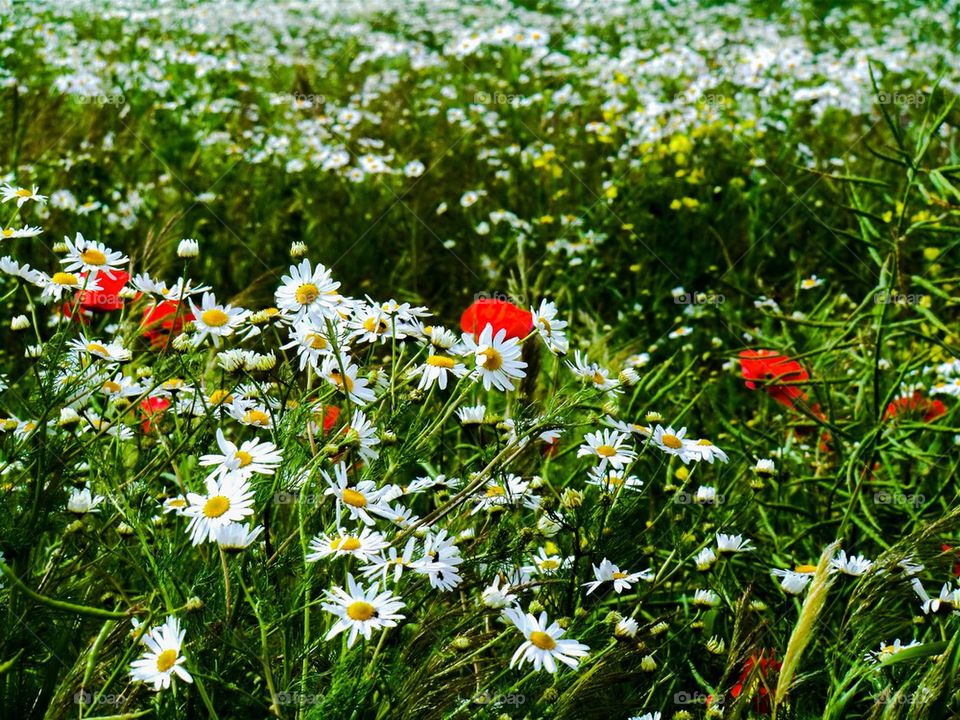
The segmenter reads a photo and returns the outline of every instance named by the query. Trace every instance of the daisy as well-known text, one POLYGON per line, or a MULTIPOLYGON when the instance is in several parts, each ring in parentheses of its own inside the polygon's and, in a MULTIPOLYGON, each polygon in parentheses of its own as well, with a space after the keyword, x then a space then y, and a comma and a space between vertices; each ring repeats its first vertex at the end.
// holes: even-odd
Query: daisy
POLYGON ((424 539, 423 556, 421 562, 414 566, 415 572, 428 577, 431 587, 447 592, 458 586, 462 580, 460 573, 459 566, 463 561, 459 547, 447 535, 446 529, 438 532, 428 532, 424 539))
POLYGON ((103 382, 100 387, 100 391, 109 397, 113 399, 129 398, 141 394, 145 388, 135 382, 132 378, 121 373, 117 373, 111 378, 108 376, 103 382))
POLYGON ((346 464, 341 462, 334 467, 335 479, 331 478, 325 470, 320 470, 329 487, 325 490, 324 494, 334 496, 337 500, 338 515, 344 508, 354 520, 359 520, 368 526, 374 525, 374 521, 370 513, 387 518, 392 518, 395 514, 385 499, 385 490, 378 490, 372 480, 362 480, 352 487, 348 482, 346 464))
POLYGON ((395 584, 401 579, 403 571, 408 568, 412 569, 420 564, 420 561, 413 561, 413 555, 416 548, 417 537, 410 537, 402 551, 398 552, 397 547, 393 546, 388 547, 386 555, 379 555, 368 559, 368 565, 361 571, 364 577, 369 578, 375 575, 382 575, 382 580, 385 585, 392 568, 392 579, 395 584))
POLYGON ((337 310, 342 298, 337 291, 340 286, 339 282, 332 280, 330 272, 321 263, 313 270, 309 259, 303 259, 300 264, 289 268, 288 274, 281 277, 281 285, 275 293, 276 306, 285 314, 292 314, 298 319, 309 318, 322 325, 326 319, 333 319, 338 316, 337 310))
POLYGON ((480 403, 479 405, 462 407, 457 410, 456 414, 462 425, 478 425, 484 422, 486 415, 486 406, 480 403))
MULTIPOLYGON (((57 272, 50 276, 38 272, 33 282, 43 288, 42 297, 59 302, 64 293, 73 293, 83 290, 93 293, 101 292, 102 287, 96 278, 84 278, 73 273, 65 272, 57 272)), ((25 266, 25 270, 29 270, 29 266, 25 266)))
POLYGON ((598 469, 605 470, 608 465, 616 470, 621 470, 636 458, 636 452, 626 445, 628 436, 615 430, 607 429, 589 433, 584 436, 585 443, 579 446, 577 457, 594 456, 598 458, 598 469))
POLYGON ((370 388, 368 379, 358 377, 359 368, 353 364, 349 364, 348 359, 343 359, 343 372, 337 358, 331 356, 326 358, 321 369, 321 376, 340 391, 345 392, 351 401, 362 406, 372 402, 376 397, 375 392, 370 388))
POLYGON ((22 188, 13 186, 6 182, 0 187, 0 201, 5 203, 11 200, 16 200, 18 209, 22 207, 26 202, 33 201, 42 204, 46 203, 47 197, 38 193, 38 187, 33 185, 31 189, 22 188))
POLYGON ((852 555, 848 557, 844 550, 840 550, 837 556, 830 561, 831 572, 840 572, 852 576, 860 576, 867 572, 872 566, 872 561, 867 559, 861 555, 854 556, 852 555))
POLYGON ((261 526, 252 527, 239 523, 230 523, 215 529, 214 537, 220 548, 226 551, 242 551, 251 545, 260 535, 265 529, 261 526))
POLYGON ((703 572, 709 570, 716 561, 718 557, 711 547, 706 547, 699 551, 694 558, 694 560, 697 570, 703 572))
POLYGON ((273 443, 256 439, 245 441, 239 446, 226 439, 222 430, 218 428, 216 432, 216 439, 221 453, 201 455, 199 462, 200 466, 215 466, 211 478, 220 478, 232 473, 246 480, 256 473, 268 475, 272 475, 282 460, 282 454, 273 443))
POLYGON ((714 591, 707 589, 698 589, 695 592, 692 602, 693 606, 714 607, 718 605, 720 601, 719 596, 714 591))
POLYGON ((634 475, 626 476, 622 470, 615 470, 611 468, 594 467, 589 472, 586 484, 599 487, 609 493, 615 493, 621 488, 639 492, 645 483, 634 475))
POLYGON ((709 440, 705 439, 700 439, 695 441, 690 441, 687 447, 693 458, 699 461, 705 461, 712 465, 715 459, 723 463, 727 463, 729 459, 725 452, 720 449, 709 440))
MULTIPOLYGON (((29 264, 21 264, 13 259, 9 256, 3 256, 0 260, 0 271, 20 278, 40 287, 44 287, 49 282, 49 278, 43 273, 39 271, 31 269, 29 264)), ((72 276, 78 283, 76 276, 72 276)))
POLYGON ((504 477, 502 481, 489 480, 483 492, 477 498, 476 505, 470 514, 475 514, 483 510, 512 505, 524 504, 529 506, 532 499, 527 497, 530 483, 519 476, 511 474, 504 477))
POLYGON ((24 225, 22 228, 18 229, 12 227, 6 228, 0 228, 0 239, 10 239, 35 237, 42 234, 43 230, 39 227, 32 227, 28 225, 24 225))
POLYGON ((72 513, 79 515, 83 515, 89 513, 99 513, 97 507, 104 499, 103 495, 92 496, 90 489, 85 487, 81 489, 72 489, 70 497, 67 503, 67 510, 72 513))
POLYGON ((205 480, 207 494, 188 493, 187 497, 189 504, 183 511, 184 515, 191 518, 188 528, 193 545, 198 545, 208 540, 215 541, 217 530, 230 523, 242 522, 245 517, 253 514, 253 493, 247 480, 238 475, 228 474, 218 480, 212 475, 205 480))
POLYGON ((67 256, 60 262, 65 265, 64 272, 82 272, 88 274, 92 277, 101 271, 107 278, 114 279, 114 271, 119 270, 120 266, 129 262, 129 258, 121 253, 107 248, 103 243, 87 240, 78 232, 74 240, 64 237, 67 248, 67 256))
POLYGON ((89 355, 110 362, 124 362, 130 360, 132 356, 131 351, 123 347, 118 340, 107 343, 82 337, 70 341, 70 347, 80 356, 89 355))
POLYGON ((475 343, 471 334, 465 334, 464 339, 476 362, 475 374, 481 379, 485 390, 490 390, 491 386, 506 392, 514 389, 513 381, 524 378, 527 364, 519 359, 522 351, 516 338, 506 339, 506 329, 501 329, 494 335, 492 325, 489 324, 482 330, 475 343))
POLYGON ((938 597, 934 598, 929 598, 918 580, 915 588, 922 601, 922 610, 924 614, 935 614, 960 610, 960 588, 954 588, 948 583, 943 583, 938 597))
POLYGON ((814 274, 809 277, 802 280, 799 287, 803 290, 808 290, 816 288, 823 284, 824 280, 820 278, 815 274, 814 274))
POLYGON ((502 609, 516 603, 516 596, 510 592, 511 586, 507 581, 501 582, 501 577, 497 574, 493 583, 484 589, 481 594, 481 600, 482 604, 491 609, 502 609))
POLYGON ((510 663, 511 668, 519 662, 528 662, 533 664, 535 670, 545 669, 548 673, 556 673, 558 660, 574 669, 578 667, 579 662, 578 658, 585 657, 588 653, 590 647, 577 641, 569 639, 562 639, 566 631, 556 622, 549 624, 546 612, 541 612, 539 619, 529 612, 525 614, 517 608, 506 608, 504 614, 524 636, 525 640, 515 652, 510 663))
POLYGON ((698 487, 693 499, 694 503, 701 505, 714 505, 722 501, 722 496, 718 495, 716 488, 712 486, 704 486, 702 485, 698 487))
POLYGON ((334 534, 320 533, 312 539, 309 546, 311 552, 305 556, 306 561, 313 562, 329 557, 354 556, 366 562, 380 554, 389 544, 384 535, 364 526, 359 533, 351 533, 341 527, 334 534))
POLYGON ((380 453, 374 447, 380 444, 380 439, 377 435, 377 429, 367 418, 366 414, 358 409, 353 412, 349 425, 345 427, 348 442, 356 446, 357 452, 364 461, 369 462, 376 460, 380 453))
POLYGON ((347 589, 336 587, 326 593, 329 602, 323 604, 323 609, 337 616, 338 619, 326 636, 328 640, 342 632, 349 630, 348 647, 352 647, 359 634, 369 641, 373 631, 396 626, 396 621, 406 617, 397 613, 405 604, 389 591, 379 592, 379 583, 374 583, 365 589, 356 583, 351 573, 347 575, 347 589))
POLYGON ((132 662, 130 674, 135 681, 153 683, 154 691, 169 688, 174 672, 183 682, 192 683, 192 675, 182 666, 186 659, 180 654, 185 633, 180 627, 179 622, 174 616, 168 616, 164 624, 150 629, 140 640, 148 649, 139 659, 132 662))
POLYGON ((617 623, 614 629, 614 634, 617 638, 626 639, 630 639, 635 638, 639 629, 639 624, 633 617, 622 617, 617 623))
MULTIPOLYGON (((294 323, 289 332, 290 341, 286 344, 281 346, 281 349, 295 348, 299 357, 299 368, 302 372, 308 365, 315 370, 319 371, 324 358, 332 353, 334 347, 326 335, 326 331, 321 329, 309 320, 302 320, 294 323)), ((337 346, 343 349, 343 345, 337 346)))
POLYGON ((749 539, 745 539, 740 535, 729 535, 721 533, 716 533, 717 551, 720 555, 729 554, 735 554, 750 551, 754 549, 751 545, 749 539))
POLYGON ((431 354, 426 359, 423 365, 416 368, 412 373, 413 377, 420 376, 418 389, 423 390, 430 389, 436 383, 441 390, 445 390, 448 382, 448 376, 452 375, 459 379, 468 373, 467 368, 456 359, 447 355, 431 354))
POLYGON ((811 581, 816 571, 816 566, 800 564, 796 566, 794 570, 773 569, 771 572, 776 577, 780 578, 780 586, 787 594, 797 595, 801 594, 806 588, 811 581))
POLYGON ((878 650, 867 653, 866 659, 882 664, 888 662, 897 654, 907 649, 921 645, 918 641, 914 640, 904 645, 900 639, 896 639, 891 643, 881 642, 878 650))
POLYGON ((639 573, 623 572, 604 557, 599 566, 592 566, 596 580, 584 584, 588 589, 586 593, 588 595, 595 591, 603 582, 612 582, 616 593, 619 594, 631 588, 632 584, 642 579, 649 581, 653 579, 653 574, 650 570, 639 573))
POLYGON ((246 311, 227 304, 222 305, 218 304, 213 293, 205 292, 201 299, 201 303, 199 307, 190 299, 189 303, 194 320, 194 325, 197 335, 194 340, 195 344, 199 345, 208 335, 212 338, 215 346, 219 347, 221 338, 232 334, 235 328, 243 322, 246 311))
POLYGON ((585 353, 582 357, 579 351, 575 351, 574 362, 567 361, 567 365, 577 376, 584 383, 588 383, 598 390, 605 391, 613 391, 617 389, 619 381, 609 378, 609 371, 598 364, 589 362, 585 353))
POLYGON ((541 301, 539 310, 531 308, 534 327, 541 338, 553 354, 563 355, 567 353, 569 348, 569 342, 564 331, 567 326, 567 322, 557 318, 557 310, 554 303, 545 299, 541 301))
POLYGON ((658 424, 655 428, 653 434, 652 439, 659 449, 667 454, 679 457, 685 465, 692 459, 697 456, 691 449, 691 444, 683 439, 686 432, 686 428, 682 428, 678 431, 674 431, 672 427, 664 428, 658 424))

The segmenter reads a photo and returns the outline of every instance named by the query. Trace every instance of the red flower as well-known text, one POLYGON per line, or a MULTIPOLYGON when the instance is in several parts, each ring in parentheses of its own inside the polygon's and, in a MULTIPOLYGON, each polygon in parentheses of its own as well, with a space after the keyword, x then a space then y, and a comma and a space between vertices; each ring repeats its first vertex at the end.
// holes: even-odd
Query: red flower
POLYGON ((148 397, 140 403, 142 422, 142 428, 144 433, 150 433, 153 422, 156 422, 166 409, 170 407, 171 401, 165 397, 148 397))
POLYGON ((809 375, 800 363, 772 350, 745 350, 740 353, 741 371, 747 387, 752 390, 759 388, 763 389, 775 400, 789 407, 795 407, 798 401, 806 400, 807 394, 796 385, 783 383, 795 383, 809 380, 809 375))
POLYGON ((890 403, 887 407, 884 415, 884 419, 892 419, 902 415, 919 416, 926 422, 931 422, 946 413, 946 406, 939 400, 932 400, 926 397, 919 391, 915 391, 912 395, 901 397, 890 403))
POLYGON ((323 435, 328 435, 340 417, 341 411, 338 406, 330 405, 318 407, 314 412, 314 418, 316 422, 322 420, 323 435))
POLYGON ((143 335, 149 339, 152 347, 156 349, 165 346, 171 336, 181 332, 185 324, 195 319, 192 313, 185 307, 178 313, 178 301, 167 300, 149 306, 145 309, 142 322, 142 326, 146 328, 143 335))
MULTIPOLYGON (((119 295, 131 276, 126 272, 121 270, 114 270, 112 278, 101 272, 94 276, 101 290, 93 291, 82 291, 80 305, 86 309, 102 312, 110 312, 123 308, 123 300, 119 295)), ((81 284, 85 281, 81 277, 81 284)))
POLYGON ((533 319, 531 313, 507 301, 496 299, 481 298, 468 307, 461 316, 460 325, 463 332, 478 336, 488 324, 493 326, 494 335, 502 329, 506 329, 506 338, 516 338, 521 339, 528 335, 533 327, 533 319))
POLYGON ((960 577, 960 551, 947 544, 941 544, 941 550, 945 553, 951 553, 954 561, 953 570, 954 577, 960 577))
POLYGON ((765 657, 766 651, 761 651, 759 658, 753 655, 745 662, 738 681, 731 690, 731 694, 735 699, 742 693, 745 686, 752 680, 754 672, 758 669, 760 675, 757 694, 753 699, 754 711, 766 715, 770 712, 770 692, 767 688, 775 688, 775 674, 780 670, 782 663, 775 660, 775 652, 770 650, 770 657, 765 657))

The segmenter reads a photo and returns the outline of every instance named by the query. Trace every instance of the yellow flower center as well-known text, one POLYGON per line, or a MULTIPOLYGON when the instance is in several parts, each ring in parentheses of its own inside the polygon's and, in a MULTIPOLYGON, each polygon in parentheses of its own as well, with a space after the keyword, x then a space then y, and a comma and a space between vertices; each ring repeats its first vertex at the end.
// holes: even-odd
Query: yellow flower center
POLYGON ((224 402, 232 402, 232 395, 226 390, 219 389, 210 394, 208 401, 210 405, 218 405, 224 402))
POLYGON ((12 237, 16 231, 12 228, 6 228, 2 230, 2 235, 5 237, 12 237))
POLYGON ((882 648, 882 652, 888 654, 893 654, 897 651, 896 650, 895 646, 891 644, 892 645, 887 645, 882 648))
POLYGON ((81 260, 88 265, 101 266, 106 264, 106 257, 103 252, 95 248, 88 248, 80 254, 81 260))
POLYGON ((559 569, 560 565, 559 561, 549 558, 540 562, 540 568, 544 570, 554 570, 559 569))
POLYGON ((353 392, 354 382, 348 375, 341 375, 341 373, 335 371, 330 373, 330 377, 336 386, 343 390, 345 385, 347 393, 353 392))
POLYGON ((331 541, 331 548, 334 550, 353 551, 361 548, 361 543, 358 538, 350 536, 343 538, 336 538, 331 541))
POLYGON ((606 481, 608 485, 618 486, 623 484, 624 479, 616 475, 611 474, 607 476, 606 481))
POLYGON ((350 619, 358 621, 366 621, 371 619, 376 613, 374 606, 364 601, 356 601, 347 607, 346 614, 350 619))
POLYGON ((351 488, 343 489, 342 498, 344 503, 353 507, 362 508, 367 506, 367 498, 360 492, 351 488))
POLYGON ((549 651, 555 649, 557 645, 555 640, 547 633, 539 631, 532 631, 528 640, 535 646, 540 649, 549 651))
POLYGON ((102 388, 104 391, 112 393, 119 393, 122 389, 121 384, 109 380, 104 382, 102 388))
POLYGON ((87 352, 103 355, 109 355, 108 349, 104 345, 95 342, 91 342, 86 345, 87 352))
POLYGON ((319 290, 315 284, 307 283, 298 287, 295 293, 295 298, 298 303, 302 305, 309 305, 315 301, 319 296, 319 290))
POLYGON ((213 327, 220 327, 226 325, 229 321, 229 316, 222 310, 218 308, 213 308, 203 312, 201 315, 201 320, 205 325, 213 327))
POLYGON ((251 464, 253 460, 252 456, 249 452, 238 450, 236 454, 236 457, 239 462, 239 467, 242 468, 247 466, 251 464))
POLYGON ((32 193, 30 189, 20 188, 15 191, 15 195, 19 197, 24 198, 31 197, 32 193))
POLYGON ((246 412, 244 416, 244 419, 247 424, 263 426, 269 425, 269 417, 266 412, 254 409, 246 412))
POLYGON ((310 348, 316 350, 324 350, 327 346, 327 342, 325 338, 318 333, 310 333, 306 335, 305 339, 310 348))
POLYGON ((795 572, 800 573, 812 573, 816 571, 816 566, 808 564, 800 564, 795 567, 795 572))
POLYGON ((601 457, 608 458, 614 456, 617 452, 616 448, 610 445, 605 444, 597 447, 596 450, 597 454, 601 457))
POLYGON ((79 281, 77 276, 71 273, 59 272, 55 272, 51 279, 54 284, 66 286, 79 286, 79 281))
POLYGON ((448 369, 453 369, 455 362, 451 358, 439 355, 430 355, 426 361, 427 365, 448 369))
POLYGON ((592 382, 597 385, 601 385, 605 383, 605 379, 603 375, 599 372, 595 372, 592 377, 592 382))
POLYGON ((680 438, 675 435, 671 434, 664 434, 661 438, 662 444, 667 447, 673 449, 680 449, 683 444, 680 438))
POLYGON ((613 572, 612 577, 614 579, 623 579, 627 577, 627 573, 617 571, 619 572, 613 572))
POLYGON ((203 509, 203 514, 208 518, 218 518, 225 514, 230 508, 230 499, 224 496, 220 495, 209 498, 206 502, 203 509))
POLYGON ((363 324, 364 329, 369 332, 379 334, 385 333, 388 329, 388 325, 384 319, 373 317, 368 317, 363 324))
POLYGON ((492 485, 486 488, 486 497, 497 497, 505 495, 505 489, 498 485, 492 485))
POLYGON ((485 369, 492 371, 497 371, 503 366, 503 358, 499 351, 491 347, 487 347, 478 354, 483 358, 480 362, 480 365, 485 369))
POLYGON ((166 649, 157 656, 157 670, 162 673, 169 671, 175 664, 177 659, 177 652, 173 649, 166 649))
POLYGON ((713 444, 710 440, 706 439, 701 439, 698 441, 698 445, 708 447, 712 446, 713 444))

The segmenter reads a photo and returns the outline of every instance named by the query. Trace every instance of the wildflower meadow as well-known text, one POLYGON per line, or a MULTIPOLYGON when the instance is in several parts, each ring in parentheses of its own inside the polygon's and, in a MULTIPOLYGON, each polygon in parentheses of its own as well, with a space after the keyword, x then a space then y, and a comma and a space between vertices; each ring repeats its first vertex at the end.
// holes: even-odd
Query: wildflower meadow
POLYGON ((393 720, 486 720, 913 719, 960 717, 960 108, 960 0, 13 0, 0 6, 0 718, 393 720))

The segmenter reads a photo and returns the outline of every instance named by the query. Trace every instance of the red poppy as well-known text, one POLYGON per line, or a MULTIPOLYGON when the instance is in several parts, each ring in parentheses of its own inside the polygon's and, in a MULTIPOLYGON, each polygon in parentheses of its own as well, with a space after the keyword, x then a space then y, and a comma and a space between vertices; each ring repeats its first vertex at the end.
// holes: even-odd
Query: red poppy
POLYGON ((324 435, 329 434, 338 420, 341 413, 339 406, 327 405, 317 409, 314 412, 315 419, 318 420, 322 417, 322 426, 324 435))
POLYGON ((759 388, 764 390, 775 400, 789 407, 795 407, 798 401, 806 400, 807 394, 794 383, 809 380, 809 374, 798 362, 773 350, 745 350, 740 353, 740 359, 742 374, 748 388, 752 390, 759 388))
POLYGON ((926 397, 919 391, 915 391, 912 395, 901 397, 890 403, 887 407, 884 415, 885 419, 897 418, 903 415, 918 417, 922 417, 924 422, 931 422, 946 413, 946 408, 943 402, 926 397))
POLYGON ((957 549, 947 544, 941 544, 941 550, 945 553, 951 553, 954 562, 953 569, 953 573, 955 577, 960 577, 960 549, 957 549))
POLYGON ((178 313, 178 301, 166 300, 156 304, 150 305, 145 309, 142 322, 142 326, 146 328, 143 335, 149 339, 152 347, 156 349, 164 346, 172 335, 180 333, 185 324, 194 320, 194 316, 186 307, 178 313))
POLYGON ((119 294, 131 277, 127 272, 120 270, 113 270, 113 278, 100 271, 95 277, 100 290, 94 291, 82 291, 80 305, 87 309, 100 312, 111 312, 122 308, 124 303, 119 294))
POLYGON ((531 313, 505 300, 481 298, 477 300, 465 310, 460 319, 460 325, 463 332, 478 336, 488 324, 493 326, 494 335, 502 329, 506 329, 506 338, 522 338, 529 334, 533 327, 533 318, 531 313))
POLYGON ((162 414, 170 407, 171 401, 165 397, 148 397, 140 403, 142 422, 142 428, 144 433, 150 433, 153 423, 157 421, 162 414))
POLYGON ((735 699, 742 693, 744 688, 753 678, 754 671, 758 670, 760 675, 757 693, 753 699, 754 711, 766 715, 770 712, 770 692, 767 688, 775 688, 775 676, 783 664, 775 660, 775 653, 771 650, 768 658, 765 651, 761 651, 759 658, 753 654, 744 664, 738 681, 731 690, 731 694, 735 699))

